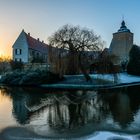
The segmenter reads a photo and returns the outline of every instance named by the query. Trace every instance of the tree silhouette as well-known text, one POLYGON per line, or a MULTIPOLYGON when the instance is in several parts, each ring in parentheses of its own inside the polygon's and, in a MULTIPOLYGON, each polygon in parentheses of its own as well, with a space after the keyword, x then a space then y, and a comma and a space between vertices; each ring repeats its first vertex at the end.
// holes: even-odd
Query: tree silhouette
POLYGON ((129 61, 127 67, 127 72, 130 74, 136 75, 140 75, 140 47, 136 45, 133 45, 132 49, 130 51, 129 58, 130 56, 129 61))
POLYGON ((78 70, 76 69, 78 64, 81 71, 84 75, 87 81, 91 80, 91 79, 86 71, 86 70, 83 64, 82 65, 83 54, 88 51, 99 51, 102 46, 101 40, 100 36, 97 36, 93 31, 86 28, 82 28, 78 26, 66 25, 65 25, 62 27, 57 31, 50 37, 49 36, 49 41, 52 46, 53 46, 67 50, 68 54, 67 53, 68 61, 67 65, 69 72, 67 73, 72 74, 76 74, 78 70))

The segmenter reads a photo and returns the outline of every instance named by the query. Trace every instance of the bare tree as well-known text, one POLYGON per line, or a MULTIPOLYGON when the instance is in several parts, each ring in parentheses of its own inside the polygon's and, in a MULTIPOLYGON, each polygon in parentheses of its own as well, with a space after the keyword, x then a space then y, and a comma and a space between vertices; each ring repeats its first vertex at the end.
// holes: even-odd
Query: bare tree
POLYGON ((76 61, 78 60, 78 65, 81 71, 84 75, 87 81, 92 80, 86 71, 86 70, 83 64, 82 63, 82 55, 83 55, 85 51, 99 51, 102 46, 102 44, 100 36, 97 36, 93 31, 86 28, 82 28, 78 26, 66 25, 65 25, 62 27, 57 31, 50 37, 49 38, 50 45, 52 45, 52 46, 64 49, 68 51, 68 64, 69 74, 73 74, 77 73, 76 66, 77 65, 76 61))

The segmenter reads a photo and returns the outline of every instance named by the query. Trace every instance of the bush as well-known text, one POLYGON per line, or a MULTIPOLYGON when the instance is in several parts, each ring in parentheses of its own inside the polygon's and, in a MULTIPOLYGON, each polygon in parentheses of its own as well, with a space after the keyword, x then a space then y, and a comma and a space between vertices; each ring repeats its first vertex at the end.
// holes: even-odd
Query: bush
POLYGON ((22 70, 24 65, 23 66, 23 62, 13 61, 13 59, 10 63, 12 71, 13 70, 22 70))
POLYGON ((31 85, 35 85, 48 84, 55 83, 61 80, 60 76, 58 75, 60 74, 55 74, 47 71, 43 71, 39 70, 31 71, 22 72, 18 70, 7 74, 3 76, 2 77, 0 81, 0 83, 6 84, 9 85, 26 85, 30 86, 31 85))

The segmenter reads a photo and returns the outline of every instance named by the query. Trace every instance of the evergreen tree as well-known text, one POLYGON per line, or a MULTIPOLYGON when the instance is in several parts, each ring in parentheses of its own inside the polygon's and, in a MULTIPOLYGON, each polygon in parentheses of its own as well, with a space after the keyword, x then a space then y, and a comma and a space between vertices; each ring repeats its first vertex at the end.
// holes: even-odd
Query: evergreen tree
POLYGON ((136 45, 133 45, 132 49, 130 50, 129 57, 129 61, 127 67, 127 72, 130 74, 136 75, 140 75, 140 47, 136 45))

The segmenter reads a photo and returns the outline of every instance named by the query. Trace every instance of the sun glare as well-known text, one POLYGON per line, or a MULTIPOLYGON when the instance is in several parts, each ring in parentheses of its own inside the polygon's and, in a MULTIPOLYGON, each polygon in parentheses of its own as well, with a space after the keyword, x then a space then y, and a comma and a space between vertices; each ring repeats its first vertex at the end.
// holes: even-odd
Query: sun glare
POLYGON ((0 57, 2 57, 4 55, 2 51, 0 49, 0 57))

